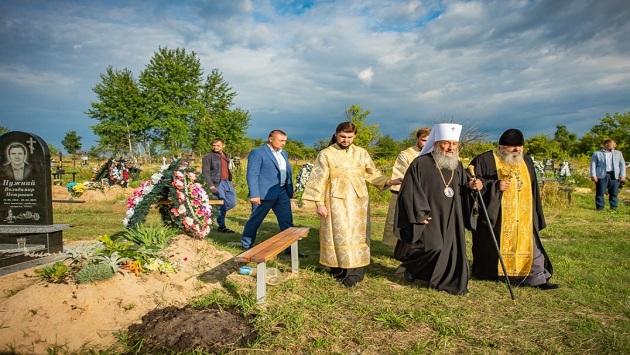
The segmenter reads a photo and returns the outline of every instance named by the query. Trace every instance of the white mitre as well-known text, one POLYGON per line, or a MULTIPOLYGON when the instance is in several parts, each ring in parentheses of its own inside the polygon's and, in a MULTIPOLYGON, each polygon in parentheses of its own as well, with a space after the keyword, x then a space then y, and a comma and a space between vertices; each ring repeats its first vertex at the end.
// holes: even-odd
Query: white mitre
POLYGON ((459 142, 460 135, 462 130, 462 125, 451 123, 441 123, 433 126, 433 127, 425 145, 419 155, 423 155, 429 153, 434 150, 434 146, 435 142, 446 140, 449 141, 455 141, 459 142))

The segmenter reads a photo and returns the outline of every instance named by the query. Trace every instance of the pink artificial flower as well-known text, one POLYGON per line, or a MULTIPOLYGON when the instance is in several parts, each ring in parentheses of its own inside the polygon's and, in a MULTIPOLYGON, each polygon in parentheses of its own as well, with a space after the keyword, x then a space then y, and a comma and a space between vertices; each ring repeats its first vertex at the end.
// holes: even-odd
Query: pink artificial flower
POLYGON ((174 175, 177 179, 182 180, 185 178, 184 174, 180 171, 178 170, 174 172, 174 175))
POLYGON ((180 216, 181 215, 185 215, 186 213, 186 206, 183 204, 181 204, 178 208, 178 210, 177 210, 180 216))
POLYGON ((188 178, 191 180, 195 181, 197 178, 196 174, 192 173, 194 172, 189 172, 188 174, 188 178))
POLYGON ((183 222, 183 224, 186 228, 190 228, 194 224, 194 220, 193 219, 189 217, 185 217, 182 222, 183 222))
POLYGON ((176 217, 180 216, 179 215, 179 213, 178 209, 173 208, 170 210, 172 214, 176 217))
POLYGON ((182 202, 186 200, 186 196, 183 192, 178 190, 177 193, 177 198, 179 202, 182 202))
POLYGON ((176 187, 178 189, 183 189, 185 185, 183 181, 179 180, 174 180, 172 183, 172 185, 176 187))

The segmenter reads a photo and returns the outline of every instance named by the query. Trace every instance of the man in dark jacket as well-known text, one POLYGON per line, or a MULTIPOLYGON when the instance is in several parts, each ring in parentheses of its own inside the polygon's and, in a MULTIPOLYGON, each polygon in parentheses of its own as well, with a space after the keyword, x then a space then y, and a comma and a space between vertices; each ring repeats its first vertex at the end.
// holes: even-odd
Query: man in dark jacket
POLYGON ((220 207, 219 214, 216 219, 218 226, 218 231, 224 233, 235 233, 225 226, 225 218, 227 211, 233 208, 236 203, 236 193, 231 183, 232 177, 229 165, 230 160, 230 156, 223 151, 225 145, 223 139, 218 138, 212 141, 213 150, 206 155, 202 161, 202 175, 207 184, 210 188, 210 192, 215 195, 218 199, 224 201, 220 207))

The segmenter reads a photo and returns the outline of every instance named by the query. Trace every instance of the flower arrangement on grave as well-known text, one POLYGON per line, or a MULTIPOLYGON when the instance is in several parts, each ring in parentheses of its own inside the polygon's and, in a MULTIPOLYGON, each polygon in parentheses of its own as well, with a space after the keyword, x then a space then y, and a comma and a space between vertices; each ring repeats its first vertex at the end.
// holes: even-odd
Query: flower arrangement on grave
POLYGON ((212 208, 209 203, 209 198, 201 183, 197 182, 197 176, 194 172, 186 171, 187 164, 185 163, 178 169, 173 172, 173 179, 171 185, 175 188, 170 190, 170 195, 173 206, 170 210, 176 224, 183 229, 202 239, 209 234, 210 230, 212 212, 212 208))
POLYGON ((95 174, 91 181, 98 182, 105 178, 110 186, 119 185, 123 187, 127 187, 133 176, 137 176, 141 169, 131 166, 129 166, 124 159, 115 160, 111 158, 100 167, 94 170, 95 174))
POLYGON ((87 188, 85 184, 81 183, 72 182, 67 185, 67 189, 71 194, 72 198, 77 198, 81 196, 86 190, 87 188))
POLYGON ((176 227, 192 235, 204 239, 209 233, 211 224, 212 208, 209 203, 209 197, 202 185, 197 180, 197 175, 188 167, 187 163, 182 163, 180 159, 167 166, 163 166, 159 173, 154 174, 150 180, 142 182, 140 186, 134 191, 133 196, 128 199, 128 209, 123 224, 128 228, 134 228, 144 221, 151 205, 157 202, 166 201, 166 204, 161 204, 158 209, 162 217, 163 222, 167 225, 176 227))
POLYGON ((129 172, 129 171, 125 165, 125 162, 121 160, 121 161, 112 160, 111 164, 108 167, 108 177, 110 185, 114 185, 118 184, 126 188, 131 178, 129 172))
POLYGON ((86 190, 97 190, 104 191, 106 187, 105 185, 104 185, 100 182, 92 181, 88 181, 90 182, 86 182, 82 183, 86 186, 86 190))

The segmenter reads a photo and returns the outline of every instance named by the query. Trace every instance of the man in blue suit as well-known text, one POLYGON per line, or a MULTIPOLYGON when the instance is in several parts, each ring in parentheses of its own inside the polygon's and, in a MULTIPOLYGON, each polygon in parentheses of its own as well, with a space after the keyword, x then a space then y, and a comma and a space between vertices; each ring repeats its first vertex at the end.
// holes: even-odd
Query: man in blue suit
POLYGON ((292 170, 287 152, 282 149, 287 141, 287 136, 282 130, 272 130, 269 135, 267 144, 253 150, 249 153, 246 177, 249 190, 249 196, 252 207, 251 215, 245 225, 241 240, 242 248, 246 250, 254 246, 257 230, 271 209, 275 214, 281 231, 293 227, 293 220, 290 200, 293 196, 294 190, 292 178, 292 170))
POLYGON ((605 202, 604 195, 608 191, 610 208, 615 211, 618 206, 619 181, 623 182, 626 181, 626 170, 624 158, 620 151, 615 150, 616 144, 614 140, 609 139, 604 142, 604 148, 597 151, 592 155, 590 171, 591 180, 595 182, 596 186, 596 210, 603 210, 605 202))

